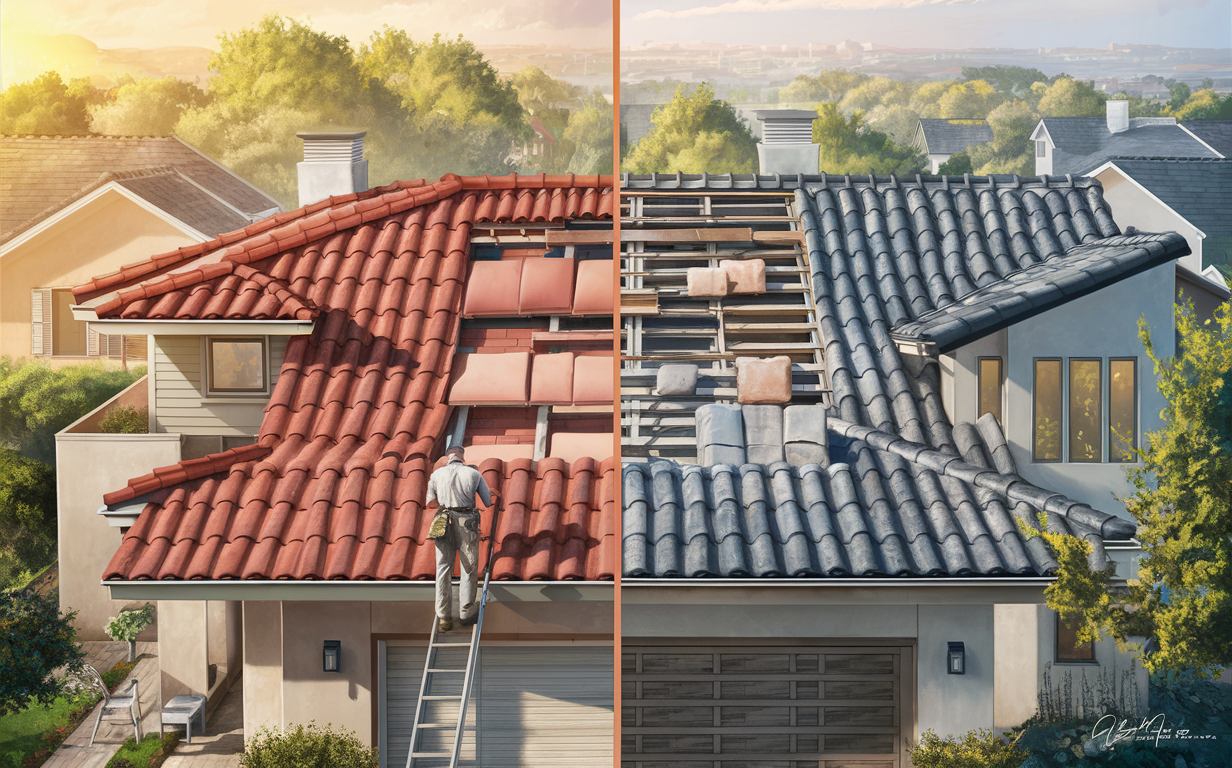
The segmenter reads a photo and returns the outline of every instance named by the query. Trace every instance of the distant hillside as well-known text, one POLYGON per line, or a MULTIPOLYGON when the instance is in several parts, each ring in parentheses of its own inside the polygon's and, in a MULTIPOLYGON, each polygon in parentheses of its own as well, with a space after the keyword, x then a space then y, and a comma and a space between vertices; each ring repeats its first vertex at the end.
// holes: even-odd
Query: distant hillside
POLYGON ((126 74, 136 78, 145 76, 160 77, 171 75, 204 86, 208 75, 207 62, 213 51, 206 48, 186 46, 145 49, 101 49, 86 37, 70 34, 49 36, 29 33, 5 32, 0 38, 0 86, 6 88, 10 85, 28 81, 42 73, 51 70, 58 71, 64 80, 88 76, 96 87, 110 86, 126 74))

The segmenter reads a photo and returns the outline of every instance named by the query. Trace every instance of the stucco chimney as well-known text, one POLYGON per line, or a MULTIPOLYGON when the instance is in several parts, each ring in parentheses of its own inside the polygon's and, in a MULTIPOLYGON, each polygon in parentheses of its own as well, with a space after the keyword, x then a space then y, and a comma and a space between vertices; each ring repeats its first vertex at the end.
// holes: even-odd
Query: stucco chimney
POLYGON ((1126 100, 1108 100, 1106 103, 1106 121, 1109 132, 1114 134, 1126 131, 1129 127, 1129 102, 1126 100))
POLYGON ((368 188, 368 163, 363 158, 363 141, 366 131, 304 131, 296 134, 304 143, 304 161, 297 164, 299 205, 304 206, 333 196, 363 191, 368 188))
POLYGON ((758 146, 760 174, 816 174, 819 170, 819 145, 812 142, 812 125, 818 114, 809 110, 768 110, 756 112, 756 118, 763 123, 762 140, 758 146))

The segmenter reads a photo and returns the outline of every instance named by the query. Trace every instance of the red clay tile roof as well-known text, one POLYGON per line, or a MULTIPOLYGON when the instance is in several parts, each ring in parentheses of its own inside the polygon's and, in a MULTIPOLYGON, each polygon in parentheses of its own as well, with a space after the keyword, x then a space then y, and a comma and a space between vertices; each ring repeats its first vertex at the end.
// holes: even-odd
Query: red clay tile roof
MULTIPOLYGON (((315 318, 313 334, 290 337, 278 382, 267 406, 256 445, 157 470, 105 498, 109 506, 153 494, 108 568, 105 578, 318 578, 383 579, 418 578, 414 543, 421 540, 423 481, 451 413, 445 399, 458 337, 462 284, 467 267, 471 227, 477 222, 540 222, 611 217, 615 201, 610 177, 537 176, 446 178, 437 183, 397 184, 308 206, 206 244, 162 255, 75 289, 78 300, 119 290, 119 296, 98 308, 99 316, 263 319, 277 317, 315 318)), ((546 459, 539 466, 528 538, 508 544, 511 558, 527 545, 526 561, 501 578, 574 578, 593 571, 579 559, 604 562, 608 579, 615 547, 611 537, 576 538, 570 519, 596 485, 571 471, 566 508, 556 506, 559 479, 546 459), (559 552, 545 545, 543 531, 555 531, 559 552)))
MULTIPOLYGON (((363 580, 433 580, 435 573, 435 546, 426 536, 436 509, 421 507, 430 467, 421 460, 387 468, 366 483, 326 473, 315 480, 306 472, 295 479, 308 497, 326 494, 334 498, 332 514, 327 500, 296 508, 280 501, 270 508, 247 486, 252 464, 236 465, 226 477, 210 477, 194 490, 185 485, 166 492, 159 515, 144 512, 127 534, 104 574, 104 579, 157 580, 290 579, 363 580)), ((507 580, 611 580, 615 569, 614 461, 582 458, 570 464, 556 457, 538 461, 489 459, 478 465, 500 505, 492 578, 507 580)), ((482 512, 482 536, 491 536, 492 509, 482 512)), ((480 548, 480 562, 486 562, 489 543, 480 548)), ((260 484, 268 488, 283 485, 271 478, 260 484)))
POLYGON ((531 363, 531 353, 526 351, 488 354, 471 353, 458 355, 448 396, 448 402, 452 405, 524 405, 528 404, 531 363))
POLYGON ((615 295, 611 288, 614 282, 613 261, 604 259, 592 259, 579 262, 577 270, 575 291, 573 301, 572 312, 576 315, 601 314, 613 314, 615 310, 615 295))

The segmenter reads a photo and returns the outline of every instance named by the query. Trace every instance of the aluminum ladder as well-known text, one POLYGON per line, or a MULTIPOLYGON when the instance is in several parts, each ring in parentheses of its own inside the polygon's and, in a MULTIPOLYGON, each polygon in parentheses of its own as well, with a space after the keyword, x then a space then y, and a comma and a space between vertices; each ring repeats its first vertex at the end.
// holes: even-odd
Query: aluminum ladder
MULTIPOLYGON (((468 705, 479 661, 478 656, 486 603, 488 599, 493 556, 495 551, 496 515, 494 512, 489 550, 475 624, 471 628, 470 640, 466 642, 448 641, 450 634, 442 635, 438 630, 437 618, 433 616, 431 633, 416 708, 406 768, 425 768, 429 766, 441 766, 443 760, 448 759, 448 768, 457 768, 461 749, 468 705), (427 702, 458 702, 456 723, 426 721, 427 702), (454 731, 451 751, 424 751, 421 746, 425 734, 450 730, 454 731), (442 649, 468 647, 465 666, 438 666, 438 651, 442 649), (461 694, 428 694, 433 689, 432 682, 438 676, 447 680, 456 679, 455 675, 462 675, 461 694)), ((478 733, 476 729, 476 754, 478 751, 478 733)))

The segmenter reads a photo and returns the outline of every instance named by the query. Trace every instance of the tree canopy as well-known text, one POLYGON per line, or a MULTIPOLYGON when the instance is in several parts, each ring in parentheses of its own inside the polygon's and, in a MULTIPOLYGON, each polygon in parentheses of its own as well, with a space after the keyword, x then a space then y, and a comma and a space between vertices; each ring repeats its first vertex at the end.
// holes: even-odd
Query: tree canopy
POLYGON ((924 155, 913 147, 895 144, 886 134, 869 128, 864 121, 863 113, 858 111, 850 117, 845 116, 835 104, 823 104, 816 109, 819 116, 813 125, 813 141, 819 144, 819 168, 821 172, 840 174, 913 174, 921 171, 926 163, 924 155))
POLYGON ((31 700, 47 703, 60 693, 63 684, 51 674, 59 667, 66 666, 72 671, 80 667, 85 653, 76 641, 72 621, 75 612, 60 613, 56 596, 43 596, 30 589, 0 591, 0 715, 19 711, 28 706, 31 700))
POLYGON ((0 95, 0 133, 9 134, 60 135, 84 135, 90 133, 90 118, 88 107, 94 98, 93 89, 86 78, 75 79, 65 84, 57 72, 47 72, 29 82, 11 86, 0 95))
POLYGON ((1065 117, 1102 116, 1105 112, 1106 96, 1096 91, 1089 83, 1069 78, 1060 78, 1045 89, 1037 105, 1038 114, 1047 117, 1065 117))
POLYGON ((1035 82, 1052 83, 1055 78, 1050 78, 1037 68, 1029 68, 1001 65, 1002 66, 963 67, 961 71, 963 79, 969 81, 981 80, 993 86, 997 91, 1022 98, 1035 82))
POLYGON ((1126 469, 1136 491, 1125 503, 1137 526, 1143 549, 1137 578, 1120 588, 1108 573, 1091 572, 1086 557, 1090 544, 1065 535, 1043 534, 1057 553, 1061 566, 1057 581, 1044 591, 1049 605, 1060 612, 1085 641, 1104 631, 1125 645, 1131 637, 1152 638, 1159 649, 1144 655, 1143 664, 1153 671, 1186 669, 1213 676, 1218 668, 1232 666, 1232 302, 1224 302, 1212 320, 1199 321, 1190 304, 1176 307, 1178 354, 1162 360, 1156 353, 1150 329, 1140 319, 1139 333, 1165 399, 1164 428, 1147 435, 1142 449, 1135 452, 1142 464, 1126 469))
POLYGON ((160 78, 130 79, 116 88, 111 100, 90 108, 91 131, 106 135, 170 136, 185 109, 205 107, 209 100, 205 92, 195 85, 171 76, 160 78))
POLYGON ((714 91, 705 82, 692 91, 682 85, 678 88, 671 102, 655 110, 651 119, 652 127, 648 135, 636 144, 621 164, 626 170, 636 173, 670 172, 699 173, 705 171, 712 173, 751 173, 757 169, 756 139, 731 105, 714 97, 714 91))

